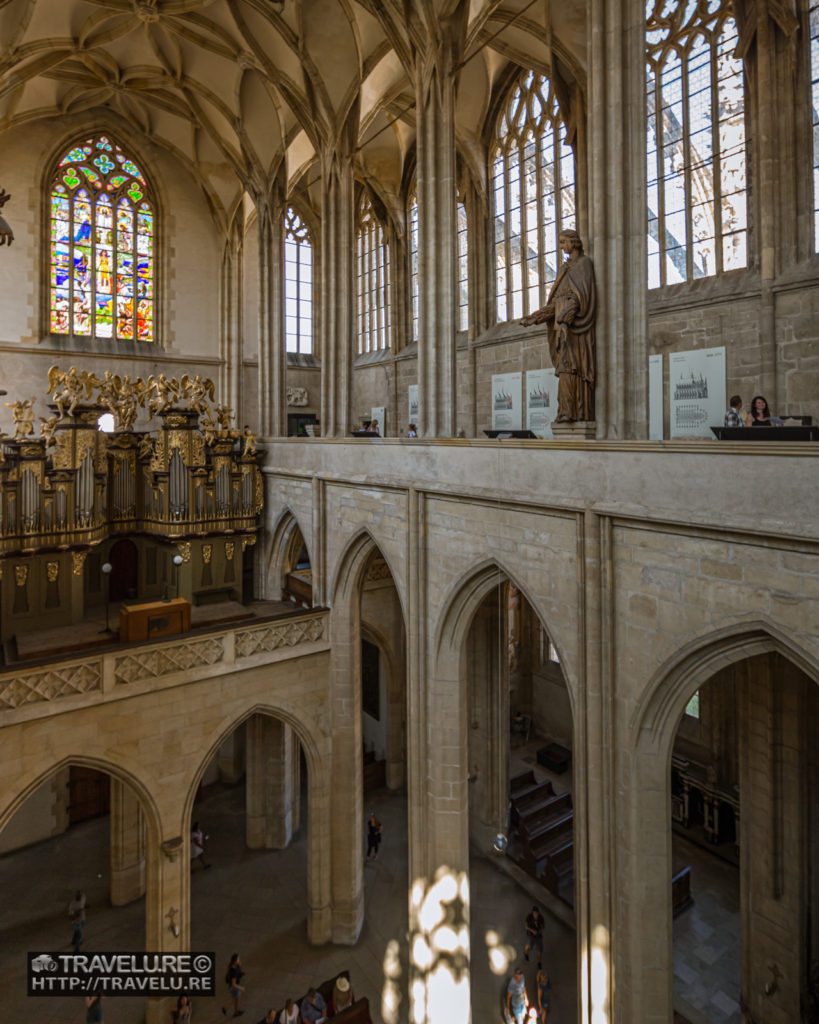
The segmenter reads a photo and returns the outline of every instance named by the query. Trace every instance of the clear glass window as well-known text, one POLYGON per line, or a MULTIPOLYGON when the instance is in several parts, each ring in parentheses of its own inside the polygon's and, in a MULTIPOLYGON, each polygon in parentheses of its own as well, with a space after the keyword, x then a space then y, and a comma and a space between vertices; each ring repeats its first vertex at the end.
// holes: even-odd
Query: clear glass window
POLYGON ((285 269, 285 333, 286 351, 296 353, 312 353, 313 349, 313 261, 309 230, 293 208, 287 207, 284 223, 285 230, 284 245, 285 269))
POLYGON ((357 289, 357 350, 359 354, 388 348, 391 343, 390 263, 388 246, 384 236, 384 230, 377 218, 368 197, 364 194, 359 210, 356 245, 357 289))

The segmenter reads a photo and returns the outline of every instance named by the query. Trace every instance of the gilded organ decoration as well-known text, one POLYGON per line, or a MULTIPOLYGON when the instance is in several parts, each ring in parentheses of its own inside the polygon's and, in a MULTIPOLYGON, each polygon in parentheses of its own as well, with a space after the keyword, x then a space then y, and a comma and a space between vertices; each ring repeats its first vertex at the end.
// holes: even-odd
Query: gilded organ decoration
POLYGON ((203 560, 205 564, 210 564, 212 556, 213 548, 212 544, 204 544, 202 548, 203 560))
POLYGON ((28 574, 28 565, 15 565, 15 582, 17 587, 23 587, 26 585, 28 574))
POLYGON ((101 377, 74 365, 67 370, 51 366, 45 391, 51 399, 50 411, 38 417, 35 397, 7 403, 14 416, 14 438, 0 437, 0 559, 58 549, 72 552, 72 573, 81 576, 86 553, 123 529, 125 521, 133 531, 177 544, 184 557, 190 558, 190 538, 206 538, 230 533, 243 548, 258 530, 263 489, 258 442, 251 430, 237 431, 230 407, 217 403, 213 381, 199 374, 183 374, 179 380, 162 374, 145 379, 106 371, 101 377), (115 429, 107 434, 97 424, 105 411, 114 415, 115 429), (153 422, 153 430, 136 429, 139 416, 153 422))
POLYGON ((34 428, 35 414, 34 407, 35 397, 11 403, 5 403, 6 406, 12 410, 14 426, 14 440, 21 440, 29 435, 34 435, 34 428))
POLYGON ((47 579, 49 583, 54 583, 58 579, 59 573, 59 561, 48 561, 46 567, 47 579))

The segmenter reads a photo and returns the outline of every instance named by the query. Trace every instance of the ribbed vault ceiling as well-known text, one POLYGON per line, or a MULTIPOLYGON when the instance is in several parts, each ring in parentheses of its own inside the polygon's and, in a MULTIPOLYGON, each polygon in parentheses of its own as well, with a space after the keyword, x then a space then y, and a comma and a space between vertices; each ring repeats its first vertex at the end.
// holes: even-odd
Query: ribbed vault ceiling
MULTIPOLYGON (((0 0, 0 131, 25 122, 74 115, 119 121, 132 138, 148 137, 175 155, 199 179, 219 220, 226 226, 241 204, 242 195, 260 196, 282 172, 289 186, 306 174, 322 146, 333 146, 343 125, 353 117, 358 140, 357 159, 361 174, 377 180, 386 194, 397 193, 415 134, 414 62, 436 45, 436 36, 458 0, 285 0, 283 5, 267 0, 0 0)), ((470 0, 464 53, 469 60, 460 72, 457 135, 464 152, 477 147, 496 82, 510 62, 547 71, 558 61, 564 77, 583 77, 586 14, 582 0, 470 0)))

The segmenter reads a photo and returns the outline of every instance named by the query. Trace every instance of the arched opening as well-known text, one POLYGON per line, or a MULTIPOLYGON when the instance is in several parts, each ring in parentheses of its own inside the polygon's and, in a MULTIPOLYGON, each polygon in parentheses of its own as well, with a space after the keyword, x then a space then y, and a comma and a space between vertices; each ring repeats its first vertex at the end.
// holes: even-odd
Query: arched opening
POLYGON ((299 607, 310 608, 314 605, 312 560, 304 535, 294 515, 287 511, 281 518, 273 534, 270 544, 268 563, 269 597, 274 600, 281 600, 299 607))
MULTIPOLYGON (((143 951, 146 946, 146 886, 148 882, 149 824, 141 794, 124 779, 106 770, 102 764, 68 760, 37 780, 7 818, 0 832, 0 884, 6 896, 0 909, 0 969, 7 981, 4 991, 4 1013, 8 1020, 77 1015, 79 1002, 76 995, 27 997, 24 950, 55 950, 84 952, 143 951)), ((141 1000, 112 996, 107 1001, 115 1019, 136 1022, 145 1011, 141 1000)))
POLYGON ((674 1007, 685 1019, 740 1024, 744 1008, 761 1024, 781 1019, 811 1020, 817 1009, 816 968, 819 963, 819 877, 817 837, 819 822, 819 757, 815 740, 819 723, 819 686, 784 655, 775 651, 747 657, 717 671, 690 696, 675 733, 671 762, 672 901, 673 927, 674 1007))
POLYGON ((577 989, 576 945, 573 933, 574 810, 573 805, 573 715, 570 694, 558 658, 557 649, 527 591, 497 565, 489 565, 463 584, 444 621, 439 672, 445 679, 456 670, 467 715, 465 745, 468 760, 471 980, 473 1006, 505 1004, 507 988, 516 967, 522 968, 530 1005, 538 1006, 538 980, 555 979, 551 1011, 570 1020, 576 1015, 577 989))

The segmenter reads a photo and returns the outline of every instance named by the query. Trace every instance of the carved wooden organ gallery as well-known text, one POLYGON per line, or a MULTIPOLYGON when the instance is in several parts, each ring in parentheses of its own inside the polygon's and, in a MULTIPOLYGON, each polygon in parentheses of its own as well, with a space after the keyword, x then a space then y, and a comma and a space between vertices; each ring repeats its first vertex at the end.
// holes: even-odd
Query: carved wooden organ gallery
POLYGON ((0 553, 2 638, 43 628, 46 613, 49 625, 65 625, 82 620, 86 607, 103 602, 108 595, 101 569, 106 562, 111 565, 110 599, 166 597, 169 588, 195 602, 242 598, 243 578, 247 592, 246 549, 255 543, 263 502, 263 484, 254 435, 232 428, 229 408, 211 405, 214 384, 199 377, 131 379, 107 372, 102 379, 86 371, 49 371, 53 416, 40 420, 40 437, 35 435, 34 398, 8 403, 14 418, 14 437, 0 440, 0 553), (162 425, 155 431, 133 429, 141 408, 162 425), (107 433, 98 425, 105 412, 112 416, 114 429, 107 433), (183 560, 177 567, 172 560, 177 553, 183 560))

